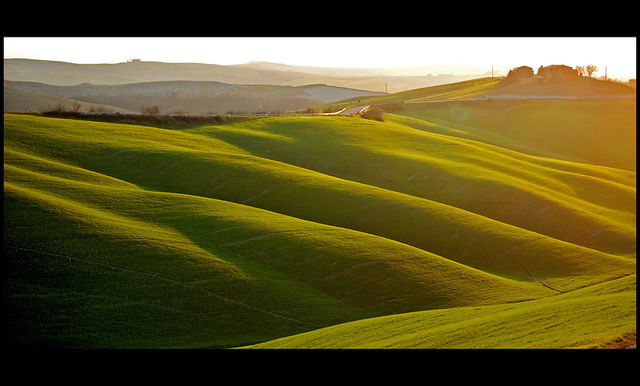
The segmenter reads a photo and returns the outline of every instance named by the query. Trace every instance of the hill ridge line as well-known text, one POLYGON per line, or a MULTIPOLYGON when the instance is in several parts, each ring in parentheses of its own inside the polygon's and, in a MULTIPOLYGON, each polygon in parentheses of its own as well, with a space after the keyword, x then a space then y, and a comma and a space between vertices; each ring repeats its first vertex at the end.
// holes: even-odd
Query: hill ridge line
MULTIPOLYGON (((570 171, 563 170, 530 161, 529 158, 539 159, 545 161, 552 161, 580 165, 594 166, 600 168, 636 174, 636 171, 599 164, 577 161, 553 158, 553 157, 530 154, 523 151, 513 149, 489 142, 485 142, 477 139, 453 135, 446 133, 435 133, 405 124, 403 121, 409 119, 413 119, 435 125, 441 125, 440 123, 423 119, 415 118, 407 116, 396 116, 402 119, 394 120, 394 123, 402 126, 409 130, 414 130, 420 132, 425 132, 453 138, 455 142, 462 142, 466 145, 476 147, 484 151, 490 152, 500 156, 515 159, 520 162, 530 164, 542 169, 549 170, 559 173, 573 174, 590 178, 596 179, 635 190, 635 186, 628 185, 615 181, 592 175, 570 171), (519 154, 525 159, 515 157, 510 154, 505 154, 505 152, 519 154)), ((393 113, 387 113, 393 115, 393 113)))
MULTIPOLYGON (((513 280, 507 277, 489 272, 472 266, 435 252, 410 244, 407 242, 357 229, 316 221, 245 204, 233 201, 191 194, 175 192, 146 190, 142 188, 138 189, 94 184, 69 180, 75 183, 86 186, 95 186, 101 189, 118 190, 131 190, 132 192, 156 195, 162 195, 169 196, 176 195, 194 198, 201 200, 212 200, 229 204, 247 207, 252 209, 271 213, 309 223, 327 227, 346 230, 386 240, 394 243, 398 243, 410 248, 414 248, 421 251, 435 256, 446 261, 451 264, 458 265, 462 267, 498 278, 513 280)), ((488 220, 528 233, 532 238, 521 243, 511 248, 514 249, 528 243, 535 242, 541 240, 552 240, 555 242, 567 244, 582 249, 594 251, 605 255, 609 258, 620 259, 625 259, 624 257, 590 248, 558 239, 496 220, 471 212, 464 211, 472 215, 480 216, 488 220)), ((253 237, 243 242, 259 239, 279 233, 296 232, 296 230, 286 230, 288 231, 274 232, 253 237)), ((29 172, 41 175, 48 179, 53 179, 57 178, 42 173, 29 171, 29 172)), ((190 238, 175 228, 170 227, 173 231, 177 232, 187 239, 193 242, 190 238)), ((511 249, 502 253, 505 254, 511 252, 511 249)), ((155 226, 166 226, 156 223, 155 226)), ((463 210, 452 206, 453 209, 463 210)), ((334 231, 334 229, 328 229, 328 231, 334 231)), ((238 244, 236 243, 230 243, 228 245, 238 244)), ((65 201, 69 198, 63 198, 65 201)), ((145 221, 136 219, 136 221, 145 221)))
MULTIPOLYGON (((479 218, 483 221, 487 221, 494 222, 505 227, 516 229, 525 233, 536 239, 548 239, 604 254, 610 257, 620 258, 620 256, 614 254, 556 238, 548 235, 497 220, 487 216, 448 204, 380 187, 346 179, 278 161, 272 160, 274 162, 305 170, 310 172, 319 174, 348 183, 358 184, 368 189, 372 189, 391 194, 404 196, 414 200, 426 202, 438 208, 456 211, 462 214, 468 215, 479 218)), ((182 195, 192 197, 215 200, 244 206, 314 223, 351 230, 383 238, 404 244, 437 255, 450 261, 457 262, 450 258, 402 241, 376 234, 360 230, 308 219, 300 217, 234 201, 194 194, 178 192, 150 190, 136 185, 137 189, 131 188, 132 191, 142 191, 152 194, 182 195)), ((123 190, 124 188, 96 184, 73 180, 69 180, 88 186, 97 186, 103 189, 123 190)), ((114 178, 125 183, 132 184, 132 182, 88 169, 82 168, 84 170, 102 175, 110 178, 114 178)), ((60 177, 54 177, 44 173, 19 168, 30 173, 34 173, 43 176, 47 179, 60 179, 60 177)), ((251 157, 268 160, 271 159, 249 154, 242 154, 228 153, 234 156, 247 157, 251 157)), ((61 163, 58 159, 56 162, 61 163)))
MULTIPOLYGON (((318 222, 264 209, 229 201, 219 199, 186 194, 160 191, 149 191, 141 189, 95 185, 99 189, 122 190, 128 190, 140 194, 175 196, 176 195, 205 201, 210 200, 221 202, 227 204, 246 207, 252 210, 263 211, 277 215, 294 219, 309 224, 326 228, 322 230, 328 232, 345 231, 368 236, 383 240, 387 242, 402 245, 407 248, 419 251, 430 255, 449 264, 501 280, 520 281, 477 268, 436 253, 402 241, 355 229, 318 222)), ((173 240, 173 244, 196 245, 207 253, 211 253, 208 248, 204 248, 181 231, 170 225, 156 222, 151 222, 122 214, 106 209, 92 206, 84 202, 71 198, 55 195, 57 200, 69 201, 82 206, 138 222, 168 229, 179 234, 186 239, 189 243, 177 240, 173 240)), ((238 241, 216 245, 211 247, 223 247, 241 244, 280 234, 291 233, 318 232, 317 229, 306 230, 302 229, 288 229, 281 231, 270 232, 238 241)), ((6 186, 18 191, 29 191, 44 192, 43 190, 24 186, 19 183, 5 182, 6 186)), ((94 184, 79 182, 78 184, 86 186, 94 184)), ((96 264, 109 264, 96 262, 96 264)), ((42 174, 46 177, 50 176, 42 174)))
MULTIPOLYGON (((344 183, 351 184, 356 184, 365 188, 377 190, 391 194, 400 195, 416 200, 425 202, 443 208, 447 208, 467 214, 502 224, 506 226, 515 228, 551 239, 613 256, 617 255, 571 242, 571 241, 559 239, 552 236, 529 229, 520 227, 517 225, 508 223, 476 212, 438 201, 395 190, 381 186, 353 180, 297 165, 254 154, 246 154, 221 152, 221 154, 228 154, 235 157, 236 156, 268 161, 320 175, 329 178, 336 179, 344 183)), ((236 201, 222 200, 224 201, 245 204, 267 193, 263 192, 257 194, 242 202, 236 201)), ((579 198, 568 196, 573 199, 588 204, 597 205, 579 198)), ((274 212, 309 221, 311 221, 303 218, 279 212, 274 212)), ((267 210, 273 212, 271 210, 247 204, 247 206, 267 210)), ((607 207, 599 206, 607 210, 616 210, 607 207)), ((210 197, 193 194, 195 196, 210 198, 210 197)), ((594 216, 602 217, 599 215, 594 213, 594 216)))

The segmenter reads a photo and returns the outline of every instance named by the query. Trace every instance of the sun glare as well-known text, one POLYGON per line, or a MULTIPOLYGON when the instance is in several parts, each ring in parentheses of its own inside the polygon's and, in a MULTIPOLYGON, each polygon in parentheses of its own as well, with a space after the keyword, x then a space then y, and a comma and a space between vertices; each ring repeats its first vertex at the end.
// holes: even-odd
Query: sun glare
POLYGON ((635 78, 636 58, 636 37, 613 38, 609 37, 569 38, 562 37, 528 38, 503 37, 497 38, 455 37, 378 37, 374 38, 336 37, 327 38, 289 37, 235 37, 227 38, 205 37, 188 38, 176 37, 150 38, 32 38, 4 37, 4 57, 62 61, 77 63, 119 63, 135 57, 145 61, 157 61, 181 63, 192 62, 226 65, 262 61, 292 65, 351 68, 372 68, 442 66, 442 73, 454 73, 458 70, 452 65, 468 65, 505 74, 513 67, 524 65, 536 68, 541 65, 562 64, 571 66, 594 64, 604 71, 606 67, 610 77, 635 78))

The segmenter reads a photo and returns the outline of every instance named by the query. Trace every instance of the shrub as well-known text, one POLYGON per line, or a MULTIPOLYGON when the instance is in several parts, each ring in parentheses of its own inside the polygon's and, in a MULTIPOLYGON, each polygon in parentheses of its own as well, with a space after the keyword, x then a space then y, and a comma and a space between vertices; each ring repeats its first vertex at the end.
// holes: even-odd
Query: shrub
POLYGON ((384 112, 383 109, 378 106, 371 106, 363 113, 361 115, 362 118, 380 121, 380 122, 384 122, 384 120, 383 116, 384 112))

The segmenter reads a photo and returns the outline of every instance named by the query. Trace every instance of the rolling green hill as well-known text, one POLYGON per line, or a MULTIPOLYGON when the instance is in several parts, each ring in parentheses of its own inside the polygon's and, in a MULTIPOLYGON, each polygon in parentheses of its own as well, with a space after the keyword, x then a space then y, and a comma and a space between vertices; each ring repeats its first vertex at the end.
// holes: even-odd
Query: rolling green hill
POLYGON ((508 130, 495 123, 519 107, 523 118, 537 115, 538 127, 576 121, 567 131, 588 127, 601 145, 612 131, 622 149, 635 132, 635 112, 627 101, 588 102, 563 100, 565 115, 546 113, 557 107, 550 102, 508 102, 514 105, 455 105, 468 111, 464 120, 443 105, 410 104, 385 115, 384 122, 344 116, 270 117, 168 128, 18 114, 4 115, 4 252, 6 263, 4 332, 10 344, 42 347, 97 348, 254 347, 376 347, 436 348, 459 347, 588 347, 635 334, 635 168, 621 167, 635 162, 635 145, 615 154, 574 148, 591 142, 585 138, 564 144, 570 136, 558 130, 543 130, 535 142, 511 123, 508 130))
POLYGON ((452 349, 517 349, 525 347, 535 349, 620 347, 616 345, 635 342, 635 327, 630 333, 628 326, 635 326, 636 280, 635 274, 628 277, 548 299, 542 299, 524 303, 476 307, 464 307, 442 310, 434 310, 381 317, 347 323, 246 347, 257 349, 334 349, 338 348, 361 349, 436 349, 445 347, 452 349))
POLYGON ((445 100, 457 100, 481 96, 502 89, 504 85, 501 78, 482 77, 451 83, 434 86, 412 89, 381 96, 359 96, 332 103, 325 104, 318 107, 332 110, 364 104, 389 105, 404 103, 410 103, 445 100))
POLYGON ((573 161, 582 164, 603 166, 636 172, 636 131, 630 129, 636 126, 636 99, 626 99, 590 100, 503 100, 481 101, 464 104, 454 102, 447 104, 411 105, 398 114, 415 119, 422 129, 427 131, 476 140, 524 153, 556 160, 573 161))

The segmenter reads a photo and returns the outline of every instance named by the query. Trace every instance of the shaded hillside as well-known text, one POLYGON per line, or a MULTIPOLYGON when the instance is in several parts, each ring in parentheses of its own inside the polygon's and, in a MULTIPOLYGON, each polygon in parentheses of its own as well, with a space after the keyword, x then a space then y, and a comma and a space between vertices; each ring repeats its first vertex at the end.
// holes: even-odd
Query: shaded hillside
POLYGON ((74 107, 80 103, 83 111, 104 112, 132 114, 138 114, 140 111, 133 111, 120 107, 95 103, 80 102, 57 94, 48 94, 40 92, 37 87, 26 88, 16 87, 12 87, 9 82, 5 81, 3 98, 4 106, 4 111, 27 112, 25 111, 39 112, 59 110, 66 111, 73 111, 74 107))
POLYGON ((68 110, 74 102, 80 103, 82 111, 86 111, 92 106, 106 106, 108 111, 126 113, 139 112, 145 107, 158 106, 161 113, 225 113, 229 111, 256 112, 270 112, 294 110, 343 99, 361 96, 381 95, 377 93, 317 84, 297 87, 264 85, 235 85, 217 82, 174 81, 137 83, 120 85, 99 85, 83 84, 72 86, 57 86, 34 82, 17 82, 4 80, 4 102, 5 110, 18 111, 44 111, 52 109, 61 104, 68 110))
POLYGON ((293 79, 299 75, 295 73, 279 71, 246 69, 212 64, 186 63, 132 62, 109 64, 79 64, 64 62, 23 59, 4 59, 4 79, 18 81, 28 81, 67 86, 84 83, 113 85, 143 82, 184 80, 197 81, 212 81, 236 84, 264 84, 266 80, 270 80, 270 84, 282 84, 293 79))

